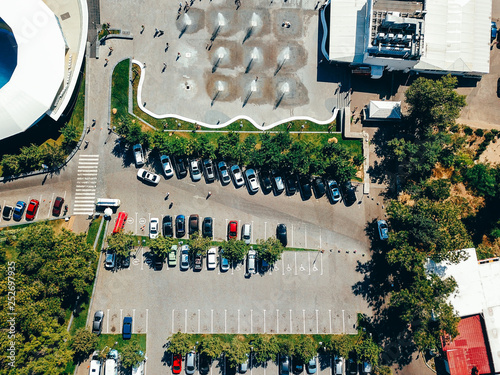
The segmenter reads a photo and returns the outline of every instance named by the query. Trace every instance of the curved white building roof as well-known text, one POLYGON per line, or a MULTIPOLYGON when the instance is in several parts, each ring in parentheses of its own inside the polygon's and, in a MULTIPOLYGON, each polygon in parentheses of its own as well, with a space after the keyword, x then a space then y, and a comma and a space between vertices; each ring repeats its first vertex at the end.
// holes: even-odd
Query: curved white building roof
POLYGON ((9 81, 0 90, 0 139, 14 135, 27 129, 50 109, 63 83, 65 71, 65 41, 57 19, 53 12, 46 6, 42 0, 23 0, 22 2, 16 1, 0 1, 0 16, 11 29, 18 45, 17 65, 9 81))

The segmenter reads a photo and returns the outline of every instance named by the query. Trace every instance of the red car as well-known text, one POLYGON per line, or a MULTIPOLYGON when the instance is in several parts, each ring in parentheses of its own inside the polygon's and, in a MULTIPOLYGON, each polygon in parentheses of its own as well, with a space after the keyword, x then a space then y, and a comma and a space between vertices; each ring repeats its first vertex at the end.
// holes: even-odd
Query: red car
POLYGON ((55 216, 59 216, 61 212, 64 202, 64 198, 60 197, 56 197, 56 200, 55 198, 52 214, 55 216))
POLYGON ((173 374, 177 374, 181 373, 182 367, 182 356, 179 354, 175 354, 173 357, 173 363, 172 370, 173 374))
POLYGON ((33 220, 36 215, 39 206, 39 202, 38 200, 32 199, 29 204, 26 213, 26 220, 33 220))
POLYGON ((228 225, 228 239, 235 239, 237 238, 238 228, 238 222, 236 221, 230 221, 228 225))

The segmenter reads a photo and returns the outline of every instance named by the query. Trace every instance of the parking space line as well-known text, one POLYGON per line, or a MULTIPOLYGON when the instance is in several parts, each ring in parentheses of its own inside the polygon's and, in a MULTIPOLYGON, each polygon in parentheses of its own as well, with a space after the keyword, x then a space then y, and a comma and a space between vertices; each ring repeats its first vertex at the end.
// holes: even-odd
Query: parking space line
POLYGON ((319 318, 318 314, 319 310, 316 309, 316 332, 318 335, 319 331, 319 318))
POLYGON ((264 222, 265 226, 265 232, 264 239, 267 239, 267 222, 264 222))
POLYGON ((141 270, 143 270, 144 262, 144 249, 145 248, 141 247, 141 270))
POLYGON ((66 197, 66 192, 65 190, 63 198, 65 199, 66 197))
POLYGON ((305 311, 303 308, 303 331, 305 335, 306 332, 306 328, 305 315, 305 311))
POLYGON ((291 228, 292 226, 291 230, 292 228, 291 235, 292 239, 291 240, 292 247, 294 247, 294 228, 292 223, 291 228))
POLYGON ((304 226, 305 236, 305 244, 304 248, 308 249, 307 248, 307 230, 306 226, 304 226))
POLYGON ((329 324, 330 334, 332 334, 332 321, 331 310, 327 310, 329 311, 329 324))
POLYGON ((138 220, 137 219, 138 214, 136 211, 135 216, 135 234, 137 234, 137 224, 138 220))
POLYGON ((285 269, 284 264, 284 257, 282 257, 281 261, 282 259, 282 274, 284 277, 285 272, 284 274, 285 269))
POLYGON ((323 275, 323 258, 322 260, 323 256, 323 253, 320 253, 320 257, 321 269, 320 275, 323 275))
MULTIPOLYGON (((51 212, 50 208, 51 204, 50 204, 49 203, 49 208, 47 216, 48 219, 50 216, 50 210, 51 212)), ((51 203, 53 202, 55 193, 52 193, 52 197, 50 201, 50 203, 51 203)))
POLYGON ((174 334, 174 318, 175 320, 174 315, 175 309, 173 309, 172 312, 172 328, 171 333, 174 334))
POLYGON ((290 308, 289 312, 290 316, 290 334, 294 333, 293 332, 292 325, 292 311, 290 308))
POLYGON ((184 332, 187 333, 187 309, 185 309, 185 328, 184 332))
POLYGON ((133 333, 134 331, 133 327, 134 329, 135 319, 135 309, 133 309, 132 322, 132 328, 131 332, 133 333))
POLYGON ((343 329, 342 333, 345 333, 345 312, 346 311, 342 310, 342 321, 343 329))
POLYGON ((213 309, 211 309, 211 332, 213 335, 213 309))
POLYGON ((250 313, 250 332, 252 335, 253 331, 253 311, 251 308, 250 313))
POLYGON ((148 311, 150 310, 146 309, 146 322, 145 333, 147 333, 148 329, 148 311))
POLYGON ((107 309, 107 315, 106 313, 107 319, 107 332, 105 333, 109 334, 109 309, 107 309))
MULTIPOLYGON (((3 202, 3 206, 1 207, 5 207, 5 201, 6 203, 5 199, 3 202)), ((2 220, 1 219, 2 215, 0 215, 0 223, 2 220)))
POLYGON ((264 315, 263 322, 263 333, 266 333, 266 310, 263 310, 263 317, 264 315))
POLYGON ((122 332, 122 326, 121 322, 123 321, 123 309, 120 309, 120 314, 119 329, 119 334, 123 333, 122 332))
POLYGON ((225 308, 224 313, 224 333, 227 333, 227 311, 225 308))
POLYGON ((238 319, 238 326, 237 333, 240 333, 240 309, 237 310, 238 315, 237 313, 238 319))
POLYGON ((295 258, 294 263, 295 261, 295 268, 294 266, 295 270, 295 275, 297 275, 297 252, 294 252, 295 258))
POLYGON ((308 252, 308 262, 309 270, 308 275, 311 275, 311 267, 310 256, 310 252, 308 252))
POLYGON ((319 249, 322 249, 322 242, 321 231, 321 227, 320 229, 319 240, 320 242, 319 249))
POLYGON ((254 243, 254 222, 252 219, 251 224, 252 228, 251 235, 251 242, 254 243))
POLYGON ((201 320, 200 309, 198 309, 198 333, 202 332, 201 331, 201 320))
POLYGON ((279 311, 277 308, 276 313, 276 317, 277 327, 276 332, 278 335, 279 331, 279 311))

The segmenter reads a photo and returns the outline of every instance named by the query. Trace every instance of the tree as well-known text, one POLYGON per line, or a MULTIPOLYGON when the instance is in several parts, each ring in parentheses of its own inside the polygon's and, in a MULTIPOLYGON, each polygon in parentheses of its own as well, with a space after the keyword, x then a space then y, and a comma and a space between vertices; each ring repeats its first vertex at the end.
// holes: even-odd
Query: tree
POLYGON ((108 248, 113 251, 120 256, 129 256, 130 250, 134 245, 134 238, 132 232, 119 232, 114 234, 107 238, 108 248))
POLYGON ((220 357, 223 351, 223 344, 221 340, 218 336, 211 335, 207 335, 202 338, 199 349, 199 353, 205 355, 210 358, 216 358, 220 357))
POLYGON ((142 352, 138 341, 133 340, 125 344, 121 352, 121 364, 124 368, 129 369, 135 366, 144 361, 145 357, 143 352, 142 352))
POLYGON ((234 368, 243 363, 248 359, 249 351, 249 347, 247 343, 241 341, 235 336, 230 343, 226 345, 224 350, 227 363, 229 367, 234 368))
POLYGON ((316 342, 309 336, 303 335, 299 335, 297 342, 293 349, 293 353, 294 359, 298 360, 300 364, 301 363, 305 363, 316 355, 317 355, 318 349, 316 342))
POLYGON ((63 135, 63 139, 62 144, 65 149, 68 149, 72 147, 76 144, 76 140, 78 136, 77 130, 76 126, 69 122, 68 122, 60 129, 60 133, 63 135))
POLYGON ((80 362, 89 356, 97 347, 98 340, 97 336, 85 328, 83 327, 77 330, 71 342, 71 346, 74 351, 75 361, 80 362))
POLYGON ((295 352, 295 342, 287 337, 288 338, 280 338, 278 341, 279 352, 281 355, 285 355, 292 356, 295 352))
POLYGON ((291 173, 296 173, 305 175, 309 174, 311 160, 309 151, 305 142, 299 141, 295 141, 291 146, 287 156, 286 164, 291 173))
POLYGON ((131 120, 128 116, 126 118, 125 116, 120 118, 118 122, 117 130, 118 134, 124 138, 126 142, 130 145, 138 144, 139 143, 145 145, 148 143, 148 135, 142 132, 141 124, 136 123, 135 119, 131 120))
POLYGON ((156 238, 152 239, 150 243, 149 244, 150 251, 159 258, 161 259, 165 259, 170 251, 173 244, 174 244, 174 239, 171 237, 167 237, 159 236, 156 238))
POLYGON ((379 359, 382 349, 379 345, 378 345, 369 337, 364 337, 362 341, 357 345, 355 349, 358 356, 358 360, 361 362, 367 362, 371 363, 374 367, 378 366, 379 359))
POLYGON ((194 232, 196 233, 191 234, 190 239, 191 240, 190 245, 190 249, 191 255, 198 255, 205 256, 211 244, 211 239, 209 238, 200 236, 198 232, 194 232))
POLYGON ((4 154, 1 162, 3 174, 4 176, 15 175, 21 173, 21 167, 19 157, 16 155, 4 154))
POLYGON ((193 349, 193 345, 190 341, 190 336, 187 334, 178 332, 171 336, 168 340, 168 346, 167 351, 172 354, 179 354, 183 357, 193 349))
POLYGON ((259 246, 256 249, 259 259, 262 259, 266 261, 270 264, 274 264, 277 261, 281 259, 281 256, 284 250, 282 243, 274 237, 270 237, 266 240, 261 240, 260 238, 257 242, 259 246))
POLYGON ((42 163, 50 167, 55 167, 61 165, 64 161, 66 157, 65 152, 63 148, 55 144, 49 143, 45 143, 44 145, 39 147, 39 151, 42 163))
POLYGON ((331 335, 328 341, 325 342, 325 346, 327 350, 337 355, 347 358, 354 347, 354 342, 351 336, 347 335, 331 335))
POLYGON ((240 143, 239 148, 239 156, 237 161, 240 166, 247 165, 249 164, 251 159, 254 152, 256 152, 255 147, 257 143, 257 139, 255 135, 254 134, 250 134, 244 139, 243 143, 240 143))
POLYGON ((279 352, 279 346, 277 337, 275 335, 261 334, 254 339, 253 345, 254 351, 253 350, 255 361, 258 363, 264 363, 272 359, 276 358, 276 356, 279 352))
POLYGON ((495 170, 488 165, 482 163, 478 163, 467 169, 465 173, 465 176, 468 186, 479 195, 488 198, 496 197, 498 189, 497 186, 497 181, 495 177, 495 170))
POLYGON ((231 161, 236 161, 239 157, 239 142, 240 144, 239 133, 231 132, 226 134, 219 137, 218 141, 218 145, 217 152, 220 158, 227 159, 231 161))
POLYGON ((224 241, 222 248, 224 253, 224 257, 231 262, 242 262, 249 250, 249 246, 244 243, 244 241, 232 239, 228 241, 224 241))

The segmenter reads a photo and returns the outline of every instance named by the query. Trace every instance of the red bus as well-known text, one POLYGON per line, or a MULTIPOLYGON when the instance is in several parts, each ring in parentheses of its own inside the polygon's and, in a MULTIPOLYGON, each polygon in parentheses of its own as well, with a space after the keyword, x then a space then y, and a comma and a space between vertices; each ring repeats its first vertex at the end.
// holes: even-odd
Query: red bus
POLYGON ((119 212, 113 231, 113 234, 118 233, 122 231, 125 225, 128 215, 126 212, 119 212))

